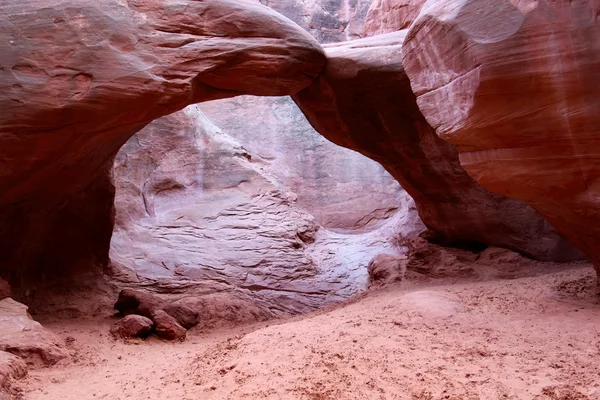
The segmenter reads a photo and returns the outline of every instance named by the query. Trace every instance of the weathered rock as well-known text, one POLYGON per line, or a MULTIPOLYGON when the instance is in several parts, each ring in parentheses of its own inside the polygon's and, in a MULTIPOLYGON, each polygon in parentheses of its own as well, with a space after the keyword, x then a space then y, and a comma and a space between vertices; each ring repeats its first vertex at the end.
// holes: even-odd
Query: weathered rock
POLYGON ((406 265, 407 261, 405 256, 394 255, 382 253, 373 258, 368 266, 368 271, 371 284, 384 285, 400 282, 403 280, 406 272, 406 265))
POLYGON ((110 329, 110 333, 116 338, 120 338, 143 337, 151 333, 154 327, 154 322, 150 319, 140 315, 130 314, 115 322, 110 329))
POLYGON ((4 351, 0 351, 0 388, 6 387, 8 382, 13 379, 21 379, 27 375, 27 367, 24 361, 20 358, 10 353, 4 351))
POLYGON ((166 313, 174 318, 180 325, 186 329, 190 329, 195 326, 200 322, 200 313, 194 309, 182 304, 180 303, 169 303, 164 306, 163 309, 166 313))
POLYGON ((397 31, 409 28, 418 15, 426 0, 374 0, 369 9, 364 23, 365 35, 370 36, 378 35, 397 31))
POLYGON ((37 322, 32 320, 27 311, 27 306, 17 302, 10 298, 0 300, 0 350, 11 353, 20 357, 29 364, 44 365, 52 365, 68 356, 64 342, 56 335, 43 327, 37 322))
POLYGON ((0 24, 0 52, 3 66, 0 70, 0 183, 0 269, 14 281, 32 278, 49 280, 58 275, 55 270, 65 266, 104 264, 110 236, 112 187, 102 182, 112 158, 130 136, 152 120, 197 102, 243 94, 266 95, 287 95, 306 87, 321 70, 325 60, 320 46, 310 35, 284 17, 252 0, 164 1, 151 2, 107 0, 92 2, 50 0, 43 3, 11 0, 1 3, 2 14, 7 16, 0 24))
POLYGON ((188 329, 196 325, 200 321, 200 316, 198 312, 183 304, 176 304, 161 299, 151 294, 137 290, 131 289, 124 289, 119 294, 119 298, 113 307, 125 316, 132 315, 142 316, 151 320, 157 311, 162 310, 174 318, 179 324, 188 329))
POLYGON ((199 107, 221 129, 241 143, 252 157, 252 162, 259 164, 288 190, 297 195, 297 205, 311 214, 319 225, 333 230, 358 232, 376 228, 398 211, 404 192, 398 183, 377 163, 351 150, 335 145, 315 131, 295 104, 288 98, 281 98, 240 96, 236 98, 203 103, 199 107))
POLYGON ((186 336, 186 329, 179 325, 177 321, 173 317, 169 315, 163 310, 158 310, 153 314, 152 319, 155 324, 155 333, 160 337, 169 340, 185 340, 186 336))
POLYGON ((581 258, 581 254, 576 250, 541 217, 530 207, 523 203, 488 192, 474 181, 460 166, 456 150, 454 146, 438 138, 419 110, 401 61, 406 30, 366 39, 326 46, 328 61, 326 70, 317 83, 293 96, 315 129, 332 141, 342 146, 354 149, 382 164, 413 198, 424 224, 436 233, 439 242, 460 245, 478 243, 516 250, 537 259, 563 261, 581 258))
POLYGON ((176 307, 184 306, 194 310, 198 310, 202 317, 198 325, 198 329, 209 330, 227 328, 238 325, 259 322, 274 318, 278 315, 269 308, 270 303, 265 304, 252 297, 252 293, 248 293, 228 291, 217 293, 206 294, 201 296, 191 296, 188 290, 188 295, 173 302, 176 307))
POLYGON ((11 290, 10 286, 7 281, 1 278, 0 279, 0 300, 2 300, 6 298, 11 297, 11 290))
POLYGON ((270 7, 294 21, 310 33, 321 43, 337 42, 362 37, 364 30, 363 24, 372 0, 260 0, 261 3, 270 7))
POLYGON ((600 163, 598 157, 600 146, 600 45, 599 2, 595 0, 553 1, 516 1, 434 0, 427 3, 411 28, 404 45, 404 64, 422 112, 440 137, 458 146, 461 164, 478 182, 491 191, 527 202, 592 259, 600 273, 600 203, 599 190, 600 163))
POLYGON ((120 291, 119 296, 114 306, 115 309, 125 316, 133 314, 143 316, 150 319, 156 310, 162 309, 164 305, 164 301, 153 295, 148 293, 133 289, 124 289, 120 291))
POLYGON ((363 228, 363 232, 350 234, 326 231, 317 224, 314 217, 297 206, 295 195, 265 169, 265 163, 211 123, 195 105, 154 122, 129 141, 116 158, 114 177, 117 188, 116 203, 116 223, 110 251, 112 276, 130 286, 150 286, 158 292, 196 292, 203 295, 224 291, 243 291, 251 300, 271 313, 305 312, 351 296, 367 284, 366 264, 379 252, 394 252, 392 240, 401 218, 405 222, 402 234, 409 235, 417 233, 420 224, 411 205, 412 201, 401 190, 393 205, 398 208, 397 216, 391 211, 389 220, 380 219, 372 224, 359 224, 353 219, 350 226, 363 228))

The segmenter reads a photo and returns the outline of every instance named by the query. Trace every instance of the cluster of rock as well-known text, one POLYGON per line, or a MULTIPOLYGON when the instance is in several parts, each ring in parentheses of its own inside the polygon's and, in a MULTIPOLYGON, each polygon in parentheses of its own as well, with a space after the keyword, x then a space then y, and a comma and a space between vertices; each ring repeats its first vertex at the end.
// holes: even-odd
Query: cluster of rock
POLYGON ((131 289, 124 289, 119 293, 119 297, 114 307, 124 317, 113 324, 110 331, 115 338, 145 337, 153 333, 166 340, 184 340, 186 336, 186 330, 196 326, 200 319, 199 313, 184 305, 169 301, 165 301, 151 294, 131 289))

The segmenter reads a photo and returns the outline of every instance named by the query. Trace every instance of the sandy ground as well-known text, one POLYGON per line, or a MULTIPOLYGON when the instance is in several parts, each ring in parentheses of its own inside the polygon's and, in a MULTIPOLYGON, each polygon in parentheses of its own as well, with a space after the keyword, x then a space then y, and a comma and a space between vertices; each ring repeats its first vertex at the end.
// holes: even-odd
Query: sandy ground
POLYGON ((503 280, 405 283, 368 293, 336 307, 291 319, 208 333, 191 330, 185 343, 167 343, 154 338, 127 343, 116 341, 109 337, 110 318, 47 320, 44 325, 67 339, 73 355, 72 360, 60 365, 30 371, 29 376, 18 382, 23 398, 28 400, 137 399, 185 400, 208 399, 304 399, 309 400, 342 399, 481 400, 510 399, 563 400, 600 399, 600 308, 595 291, 595 275, 590 267, 503 280))

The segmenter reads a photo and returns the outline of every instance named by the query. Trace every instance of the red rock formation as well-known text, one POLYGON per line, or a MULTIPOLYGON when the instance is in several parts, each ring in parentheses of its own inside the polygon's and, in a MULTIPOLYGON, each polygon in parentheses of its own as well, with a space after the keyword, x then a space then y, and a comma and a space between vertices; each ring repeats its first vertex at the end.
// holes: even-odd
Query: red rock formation
POLYGON ((421 110, 438 135, 456 145, 459 152, 461 165, 480 183, 491 191, 527 202, 592 259, 600 272, 600 189, 598 185, 600 173, 600 54, 600 3, 596 0, 550 1, 481 1, 469 0, 457 1, 429 1, 411 29, 405 43, 404 63, 421 110))
POLYGON ((314 216, 317 223, 325 228, 341 231, 363 232, 378 227, 394 214, 402 205, 405 192, 396 181, 377 163, 355 152, 333 144, 315 131, 291 99, 282 97, 277 98, 267 97, 240 96, 235 98, 202 103, 199 108, 228 135, 238 140, 251 155, 253 163, 259 164, 271 175, 297 196, 297 206, 314 216))
POLYGON ((397 31, 409 28, 412 23, 418 15, 426 0, 374 0, 369 9, 364 25, 365 35, 370 36, 378 35, 397 31))
POLYGON ((343 41, 363 37, 364 33, 364 22, 372 0, 258 0, 263 4, 272 8, 294 21, 316 38, 321 43, 327 43, 343 41))
POLYGON ((92 2, 50 0, 43 3, 7 0, 0 7, 5 18, 0 31, 0 110, 0 270, 15 283, 25 278, 56 279, 60 270, 89 268, 87 258, 96 258, 99 264, 105 264, 111 228, 112 187, 106 179, 106 172, 114 155, 130 136, 152 120, 182 108, 191 103, 243 94, 282 95, 293 93, 309 85, 323 67, 324 57, 318 43, 288 19, 252 0, 162 1, 132 1, 103 0, 92 2), (88 254, 84 267, 79 257, 88 254))
POLYGON ((402 52, 401 44, 407 32, 403 31, 366 39, 326 46, 328 61, 325 72, 316 84, 296 94, 294 98, 316 130, 339 145, 354 149, 382 164, 414 199, 423 222, 436 233, 441 241, 448 243, 479 243, 513 249, 540 260, 568 260, 582 256, 531 208, 525 204, 490 193, 477 184, 461 167, 454 146, 438 138, 418 109, 416 100, 401 62, 402 52))
MULTIPOLYGON (((184 287, 188 296, 201 296, 221 292, 248 299, 272 313, 295 313, 308 311, 353 295, 367 283, 367 263, 379 252, 394 252, 393 235, 412 236, 424 228, 409 206, 412 202, 405 193, 398 192, 393 205, 398 212, 375 226, 360 225, 352 220, 352 233, 331 232, 318 225, 311 214, 302 209, 294 193, 267 171, 267 164, 209 121, 196 105, 154 121, 129 140, 116 157, 113 173, 117 194, 115 198, 116 220, 110 251, 110 270, 114 280, 129 286, 140 286, 162 292, 179 292, 184 287)), ((352 202, 347 199, 343 211, 353 215, 352 202)), ((330 170, 313 168, 313 174, 327 174, 330 170)), ((152 316, 146 307, 133 313, 152 316)), ((336 189, 329 183, 330 191, 348 189, 336 189)), ((300 158, 296 152, 287 155, 300 158)))

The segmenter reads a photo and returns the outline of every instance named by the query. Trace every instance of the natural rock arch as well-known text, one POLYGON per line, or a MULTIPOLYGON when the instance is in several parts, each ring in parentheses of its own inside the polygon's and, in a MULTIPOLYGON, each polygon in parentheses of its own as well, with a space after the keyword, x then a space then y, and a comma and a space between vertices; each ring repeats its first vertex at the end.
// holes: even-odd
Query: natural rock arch
MULTIPOLYGON (((126 140, 151 121, 193 103, 245 94, 282 96, 300 93, 297 100, 316 89, 307 89, 324 70, 326 57, 320 45, 309 35, 291 21, 254 1, 212 0, 184 3, 167 0, 154 2, 103 0, 93 5, 54 1, 47 2, 42 10, 35 3, 10 0, 1 6, 8 16, 1 34, 2 66, 0 70, 0 160, 2 164, 0 208, 0 270, 16 284, 28 280, 52 280, 60 275, 91 270, 106 263, 112 222, 112 200, 114 193, 107 174, 113 158, 126 140)), ((552 254, 553 247, 562 240, 549 230, 537 215, 527 210, 527 216, 510 231, 517 244, 491 240, 483 234, 490 226, 486 218, 472 220, 479 230, 463 235, 452 230, 445 235, 448 242, 472 241, 474 237, 487 244, 503 245, 545 259, 570 258, 569 249, 552 254), (547 240, 547 235, 553 237, 540 254, 529 250, 531 239, 547 240), (525 228, 532 220, 536 220, 533 234, 525 228)), ((358 143, 341 143, 356 149, 382 162, 397 163, 397 154, 376 154, 361 137, 358 143)), ((358 47, 374 45, 374 52, 393 50, 398 47, 400 38, 393 45, 383 44, 377 38, 372 42, 359 42, 358 47)), ((402 67, 397 53, 386 65, 374 64, 376 74, 402 67)), ((481 198, 496 198, 499 203, 473 202, 466 206, 477 214, 477 207, 489 208, 506 201, 488 194, 481 198)), ((395 176, 409 185, 410 169, 396 168, 395 176)), ((438 155, 444 163, 455 156, 452 149, 438 155)), ((405 81, 398 94, 414 98, 405 81)), ((337 73, 334 62, 317 85, 326 84, 327 72, 337 73)), ((450 176, 463 174, 455 162, 450 176)), ((441 230, 433 218, 428 224, 435 230, 441 230)), ((343 53, 357 45, 339 46, 343 53)), ((317 100, 329 99, 316 92, 317 100)), ((328 52, 335 58, 336 46, 328 52)), ((415 151, 422 151, 417 140, 415 151)), ((418 113, 412 103, 410 112, 418 113)), ((318 125, 318 117, 310 117, 318 125)), ((439 142, 444 149, 451 147, 439 142)))

